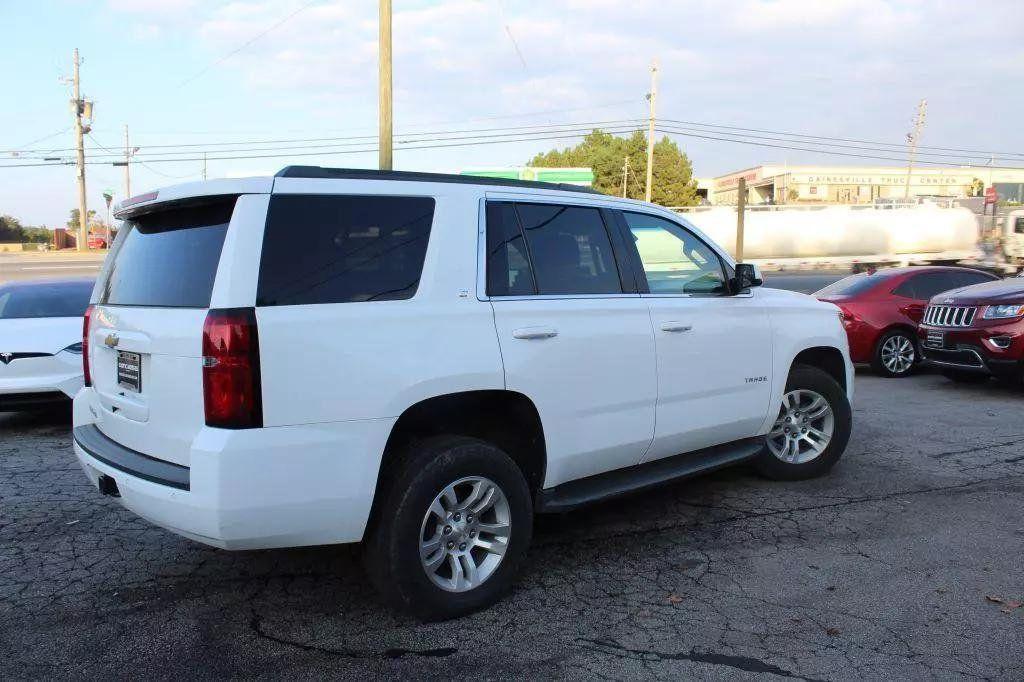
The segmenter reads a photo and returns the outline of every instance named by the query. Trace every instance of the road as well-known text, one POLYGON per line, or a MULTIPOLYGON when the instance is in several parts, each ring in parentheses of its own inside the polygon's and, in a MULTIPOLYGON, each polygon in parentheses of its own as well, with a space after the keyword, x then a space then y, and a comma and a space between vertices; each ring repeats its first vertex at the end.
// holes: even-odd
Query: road
POLYGON ((95 277, 101 268, 103 255, 99 254, 74 255, 61 253, 57 254, 0 254, 0 282, 48 278, 81 277, 95 277))
POLYGON ((1024 679, 1024 611, 1010 602, 1024 599, 1024 433, 1016 416, 1024 409, 1024 391, 999 386, 958 386, 929 373, 898 381, 859 374, 853 435, 847 454, 829 477, 789 484, 765 481, 745 469, 734 469, 565 515, 539 518, 527 569, 513 594, 490 610, 452 622, 424 625, 384 609, 362 574, 357 550, 350 547, 232 553, 203 547, 146 523, 88 485, 70 450, 67 415, 0 417, 0 678, 202 677, 372 678, 689 679, 1024 679))
POLYGON ((770 287, 790 290, 810 294, 842 278, 850 275, 850 271, 826 270, 811 270, 807 271, 796 271, 768 272, 764 273, 765 285, 770 287))

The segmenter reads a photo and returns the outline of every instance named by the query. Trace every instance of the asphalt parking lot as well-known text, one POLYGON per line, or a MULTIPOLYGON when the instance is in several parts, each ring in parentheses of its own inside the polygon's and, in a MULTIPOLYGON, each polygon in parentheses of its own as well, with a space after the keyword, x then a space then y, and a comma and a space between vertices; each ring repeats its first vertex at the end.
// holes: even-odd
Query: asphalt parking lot
POLYGON ((847 455, 830 477, 810 482, 773 483, 736 469, 563 516, 540 518, 526 573, 514 594, 490 610, 453 622, 422 625, 383 609, 362 573, 357 550, 348 547, 233 553, 206 548, 149 525, 88 486, 69 450, 68 415, 0 415, 0 678, 243 676, 318 678, 325 676, 535 678, 744 678, 779 676, 810 679, 949 678, 1022 679, 1024 673, 1024 596, 1024 391, 997 385, 961 387, 929 373, 901 381, 858 375, 854 433, 847 455))

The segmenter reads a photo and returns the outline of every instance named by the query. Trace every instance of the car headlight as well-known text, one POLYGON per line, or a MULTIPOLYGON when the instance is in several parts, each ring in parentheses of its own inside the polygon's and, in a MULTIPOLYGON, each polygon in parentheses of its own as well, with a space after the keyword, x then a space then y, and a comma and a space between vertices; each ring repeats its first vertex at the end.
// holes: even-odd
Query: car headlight
POLYGON ((83 345, 81 341, 76 343, 72 344, 62 350, 64 351, 77 354, 81 354, 83 351, 83 345))
POLYGON ((1005 319, 1019 317, 1024 313, 1024 305, 1018 304, 1000 305, 988 306, 983 316, 984 319, 1005 319))

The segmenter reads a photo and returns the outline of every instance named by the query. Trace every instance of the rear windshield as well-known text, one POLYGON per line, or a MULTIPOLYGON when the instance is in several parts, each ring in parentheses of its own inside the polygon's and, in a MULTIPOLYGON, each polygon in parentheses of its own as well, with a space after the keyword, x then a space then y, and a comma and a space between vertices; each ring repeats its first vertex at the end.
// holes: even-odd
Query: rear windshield
POLYGON ((197 204, 178 206, 134 217, 125 222, 108 263, 97 303, 113 305, 189 308, 204 308, 209 306, 221 251, 236 198, 230 197, 197 204))
POLYGON ((93 281, 74 282, 19 284, 0 286, 0 319, 13 319, 63 317, 81 317, 86 309, 93 287, 93 281))
POLYGON ((862 273, 846 277, 817 291, 813 295, 817 297, 840 296, 856 295, 867 291, 880 284, 887 277, 879 273, 862 273))
POLYGON ((434 199, 425 197, 331 195, 277 195, 271 199, 264 237, 256 305, 269 306, 339 303, 409 299, 416 293, 423 267, 434 211, 434 199))

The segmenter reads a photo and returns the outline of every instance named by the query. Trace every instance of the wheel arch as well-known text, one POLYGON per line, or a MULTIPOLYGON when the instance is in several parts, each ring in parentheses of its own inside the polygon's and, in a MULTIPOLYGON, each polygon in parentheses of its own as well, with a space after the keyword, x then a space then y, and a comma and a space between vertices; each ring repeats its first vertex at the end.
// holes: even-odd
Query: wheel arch
POLYGON ((799 364, 818 368, 830 375, 838 383, 845 393, 849 394, 849 385, 850 379, 847 375, 847 367, 845 357, 841 350, 833 346, 815 346, 801 350, 794 358, 790 366, 789 371, 799 364))
POLYGON ((403 455, 415 441, 435 435, 459 435, 477 438, 492 443, 508 454, 522 471, 532 495, 536 495, 543 485, 547 463, 546 447, 540 415, 533 401, 522 393, 499 389, 447 393, 427 398, 409 406, 401 414, 392 428, 386 443, 379 470, 368 525, 368 530, 376 520, 382 491, 403 462, 403 455))

